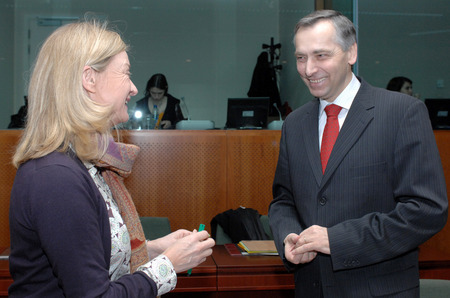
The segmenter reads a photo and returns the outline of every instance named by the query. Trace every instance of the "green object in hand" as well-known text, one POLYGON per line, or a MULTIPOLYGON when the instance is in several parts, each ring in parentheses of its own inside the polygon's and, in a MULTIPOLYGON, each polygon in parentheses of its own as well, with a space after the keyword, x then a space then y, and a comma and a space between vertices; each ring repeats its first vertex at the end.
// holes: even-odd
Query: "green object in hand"
MULTIPOLYGON (((200 224, 198 230, 198 232, 203 231, 205 227, 205 226, 204 224, 200 224)), ((190 276, 192 272, 192 269, 189 269, 187 273, 188 276, 190 276)))

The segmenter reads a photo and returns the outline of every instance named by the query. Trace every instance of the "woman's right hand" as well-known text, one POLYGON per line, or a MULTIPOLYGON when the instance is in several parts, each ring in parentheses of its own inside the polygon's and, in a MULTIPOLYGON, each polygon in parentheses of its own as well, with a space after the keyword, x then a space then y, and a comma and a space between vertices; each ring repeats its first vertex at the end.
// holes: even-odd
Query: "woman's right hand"
POLYGON ((211 238, 207 231, 202 231, 200 232, 195 232, 180 239, 179 239, 172 245, 165 250, 163 254, 169 258, 173 265, 175 270, 177 273, 182 272, 195 267, 205 261, 208 256, 212 254, 212 248, 215 244, 215 241, 211 238))
POLYGON ((147 249, 150 259, 152 259, 161 254, 168 248, 173 245, 176 241, 189 235, 193 233, 194 232, 186 230, 184 229, 180 229, 178 230, 160 238, 158 238, 154 240, 147 240, 146 247, 147 245, 147 249))

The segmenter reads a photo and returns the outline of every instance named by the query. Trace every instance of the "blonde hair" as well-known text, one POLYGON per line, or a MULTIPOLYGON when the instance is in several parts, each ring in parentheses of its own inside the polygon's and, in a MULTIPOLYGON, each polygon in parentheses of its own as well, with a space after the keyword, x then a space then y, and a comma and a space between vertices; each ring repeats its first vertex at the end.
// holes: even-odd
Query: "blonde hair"
POLYGON ((13 159, 13 163, 15 167, 29 160, 45 156, 54 151, 66 152, 70 145, 80 160, 94 162, 98 160, 106 151, 108 140, 111 136, 111 119, 112 111, 111 107, 102 105, 91 100, 82 84, 82 78, 84 67, 89 66, 97 72, 104 70, 112 57, 129 49, 118 33, 108 28, 107 23, 93 20, 69 24, 59 28, 48 37, 41 49, 36 61, 30 83, 28 95, 29 102, 27 122, 13 159))

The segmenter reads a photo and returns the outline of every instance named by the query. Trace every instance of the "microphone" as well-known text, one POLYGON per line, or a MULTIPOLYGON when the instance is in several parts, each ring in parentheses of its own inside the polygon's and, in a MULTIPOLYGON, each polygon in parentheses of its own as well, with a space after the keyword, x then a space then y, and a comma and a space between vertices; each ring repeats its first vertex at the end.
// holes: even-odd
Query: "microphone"
POLYGON ((280 119, 278 120, 282 121, 282 116, 280 110, 278 108, 276 103, 273 103, 273 105, 278 112, 279 114, 280 119))
POLYGON ((191 116, 188 109, 184 96, 180 98, 180 109, 182 110, 182 114, 187 116, 187 120, 182 120, 177 122, 175 126, 176 129, 181 130, 205 130, 214 129, 215 125, 214 121, 208 120, 191 120, 191 116))
POLYGON ((279 114, 280 120, 275 120, 269 123, 268 125, 268 129, 271 130, 281 130, 284 122, 282 119, 282 117, 281 113, 276 104, 277 103, 273 103, 273 105, 278 112, 279 114))
POLYGON ((181 107, 182 114, 186 116, 187 120, 191 120, 190 118, 190 114, 186 103, 185 100, 184 96, 179 99, 181 99, 180 104, 180 109, 181 107))

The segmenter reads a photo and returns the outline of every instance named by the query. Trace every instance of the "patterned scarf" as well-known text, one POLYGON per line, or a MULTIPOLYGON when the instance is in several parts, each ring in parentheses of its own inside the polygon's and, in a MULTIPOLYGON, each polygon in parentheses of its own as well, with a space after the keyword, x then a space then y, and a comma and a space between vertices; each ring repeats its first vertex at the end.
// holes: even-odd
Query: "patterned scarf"
POLYGON ((146 241, 142 226, 136 209, 132 199, 124 184, 124 179, 130 175, 133 164, 140 150, 139 147, 131 144, 117 143, 111 137, 106 153, 96 165, 101 172, 104 179, 111 191, 114 199, 118 205, 120 213, 127 227, 130 236, 131 252, 131 262, 130 266, 132 274, 140 266, 148 262, 149 258, 146 246, 146 241))

